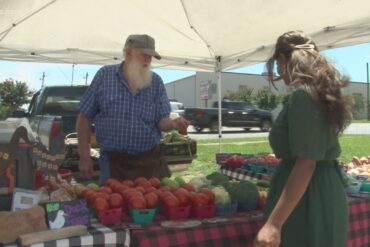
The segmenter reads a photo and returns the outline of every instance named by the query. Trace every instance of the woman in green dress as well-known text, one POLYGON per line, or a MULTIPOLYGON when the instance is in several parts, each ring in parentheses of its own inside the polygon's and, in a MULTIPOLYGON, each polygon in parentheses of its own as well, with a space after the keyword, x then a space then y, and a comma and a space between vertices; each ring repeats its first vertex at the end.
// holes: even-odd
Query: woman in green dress
POLYGON ((349 99, 342 95, 341 89, 348 85, 349 79, 341 77, 337 69, 320 54, 315 43, 301 31, 293 31, 283 34, 278 38, 273 56, 267 62, 268 75, 271 82, 281 79, 293 90, 275 122, 269 136, 270 144, 276 155, 281 158, 281 162, 272 180, 269 195, 266 206, 266 222, 257 235, 255 243, 255 247, 342 247, 346 246, 348 214, 347 202, 342 179, 336 158, 340 155, 340 149, 338 137, 351 121, 351 115, 349 99), (280 77, 276 78, 273 73, 275 61, 280 77))

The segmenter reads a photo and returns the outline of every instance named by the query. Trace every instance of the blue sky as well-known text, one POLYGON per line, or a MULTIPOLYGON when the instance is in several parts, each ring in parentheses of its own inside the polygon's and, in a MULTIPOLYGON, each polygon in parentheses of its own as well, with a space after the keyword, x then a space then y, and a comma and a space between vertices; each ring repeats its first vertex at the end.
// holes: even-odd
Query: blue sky
MULTIPOLYGON (((44 85, 70 85, 72 81, 72 65, 68 64, 57 64, 35 63, 0 61, 0 82, 8 78, 12 78, 16 80, 26 82, 30 89, 37 90, 41 88, 41 80, 43 72, 45 73, 44 85)), ((357 82, 367 82, 366 67, 366 63, 370 63, 370 43, 328 50, 323 52, 331 61, 335 63, 340 71, 344 74, 351 77, 351 80, 357 82)), ((83 65, 74 65, 74 76, 73 85, 85 84, 86 78, 88 72, 87 83, 89 84, 96 72, 101 66, 83 65)), ((166 83, 192 75, 196 72, 193 71, 166 70, 160 69, 154 69, 162 78, 166 83)), ((264 69, 264 64, 258 64, 232 71, 235 72, 257 74, 261 74, 264 69)))

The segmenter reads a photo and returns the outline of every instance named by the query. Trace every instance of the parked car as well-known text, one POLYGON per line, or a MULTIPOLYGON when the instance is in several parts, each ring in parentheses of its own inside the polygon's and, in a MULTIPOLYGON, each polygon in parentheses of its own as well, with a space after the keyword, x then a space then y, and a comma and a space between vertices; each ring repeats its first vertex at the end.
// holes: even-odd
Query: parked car
POLYGON ((182 103, 175 101, 170 101, 171 110, 170 117, 173 118, 179 117, 184 115, 184 107, 183 103, 182 103))
MULTIPOLYGON (((257 127, 261 129, 261 131, 269 131, 272 125, 273 120, 272 113, 269 111, 258 109, 257 107, 250 103, 242 101, 230 101, 226 100, 221 102, 222 126, 229 127, 240 127, 246 130, 250 130, 252 128, 257 127)), ((212 131, 218 131, 218 102, 213 103, 213 108, 186 108, 184 113, 184 117, 191 122, 197 132, 201 132, 204 128, 208 128, 212 131)))

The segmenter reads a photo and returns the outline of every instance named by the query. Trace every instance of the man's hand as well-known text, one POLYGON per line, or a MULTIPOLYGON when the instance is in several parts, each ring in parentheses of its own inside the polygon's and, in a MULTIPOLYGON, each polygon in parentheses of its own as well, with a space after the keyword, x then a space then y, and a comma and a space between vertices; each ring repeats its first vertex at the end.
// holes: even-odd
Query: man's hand
POLYGON ((93 167, 91 158, 90 156, 88 157, 80 157, 79 164, 79 169, 82 177, 86 179, 91 179, 93 174, 93 167))
POLYGON ((175 124, 177 129, 178 129, 179 133, 183 135, 187 135, 187 129, 190 123, 185 118, 181 117, 174 119, 175 124))

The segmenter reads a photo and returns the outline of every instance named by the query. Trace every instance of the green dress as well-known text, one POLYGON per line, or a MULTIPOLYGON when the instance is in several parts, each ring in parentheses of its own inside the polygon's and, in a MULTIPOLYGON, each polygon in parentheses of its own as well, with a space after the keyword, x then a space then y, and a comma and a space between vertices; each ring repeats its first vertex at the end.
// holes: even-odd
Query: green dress
POLYGON ((342 179, 336 159, 340 153, 338 138, 333 128, 326 123, 324 110, 318 103, 314 102, 307 92, 300 87, 292 93, 287 103, 278 116, 271 130, 269 138, 270 144, 275 154, 282 160, 272 180, 266 207, 265 215, 268 217, 276 204, 285 185, 295 162, 295 157, 302 157, 316 160, 317 164, 312 178, 306 191, 294 210, 289 216, 282 229, 282 247, 339 247, 346 246, 347 234, 348 212, 347 202, 342 179))

